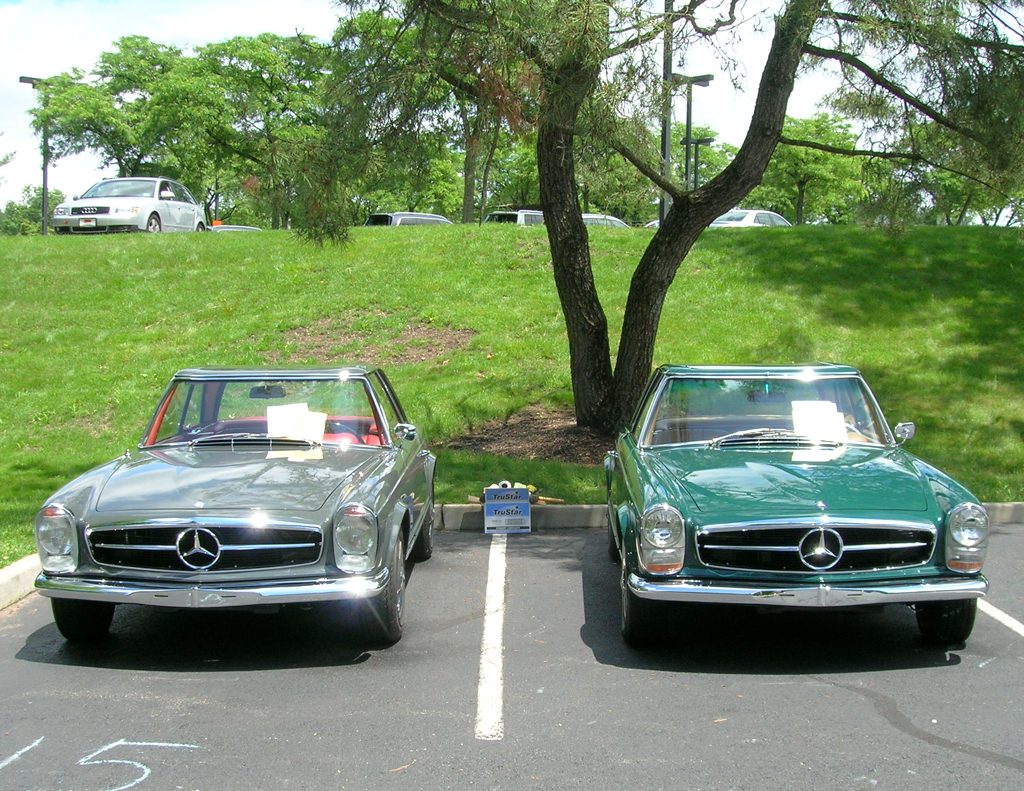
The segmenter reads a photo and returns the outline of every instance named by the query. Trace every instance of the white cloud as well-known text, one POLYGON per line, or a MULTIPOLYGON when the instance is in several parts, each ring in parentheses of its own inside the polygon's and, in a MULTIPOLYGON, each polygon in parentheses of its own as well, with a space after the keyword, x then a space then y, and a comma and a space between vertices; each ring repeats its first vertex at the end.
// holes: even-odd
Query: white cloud
MULTIPOLYGON (((144 35, 157 42, 184 49, 237 36, 252 36, 266 31, 289 36, 297 31, 321 39, 329 39, 337 23, 338 11, 330 0, 148 0, 144 4, 134 0, 0 0, 0 134, 0 155, 15 151, 15 160, 0 170, 0 208, 10 200, 19 200, 24 186, 41 184, 40 139, 31 131, 29 111, 36 103, 31 86, 19 82, 19 76, 47 77, 77 68, 89 72, 103 52, 112 50, 114 41, 125 35, 144 35)), ((98 158, 84 154, 52 162, 49 178, 50 187, 68 194, 79 193, 104 175, 117 175, 110 169, 102 172, 98 158)))

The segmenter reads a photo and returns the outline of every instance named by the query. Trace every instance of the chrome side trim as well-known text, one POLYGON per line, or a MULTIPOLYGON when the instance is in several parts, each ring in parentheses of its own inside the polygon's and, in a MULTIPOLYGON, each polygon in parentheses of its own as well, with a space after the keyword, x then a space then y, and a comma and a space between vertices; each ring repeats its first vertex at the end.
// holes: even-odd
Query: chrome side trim
POLYGON ((176 608, 200 608, 243 607, 267 604, 285 604, 375 598, 388 585, 389 573, 385 567, 375 575, 367 577, 324 578, 291 582, 277 582, 255 585, 146 583, 39 575, 34 585, 43 596, 106 602, 117 604, 127 603, 176 608))
POLYGON ((648 580, 631 573, 625 583, 634 594, 645 599, 680 602, 819 608, 966 599, 985 597, 989 582, 982 576, 965 579, 943 579, 871 584, 854 584, 850 583, 785 586, 767 585, 745 585, 731 582, 684 579, 657 581, 648 580))

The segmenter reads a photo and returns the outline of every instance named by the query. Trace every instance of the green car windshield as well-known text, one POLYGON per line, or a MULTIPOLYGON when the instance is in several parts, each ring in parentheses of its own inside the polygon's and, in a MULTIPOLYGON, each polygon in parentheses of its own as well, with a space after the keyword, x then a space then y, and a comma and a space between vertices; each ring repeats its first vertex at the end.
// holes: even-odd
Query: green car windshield
POLYGON ((875 403, 863 382, 857 377, 805 378, 728 378, 678 377, 668 378, 647 418, 639 439, 641 444, 651 446, 714 441, 739 432, 783 431, 818 442, 884 444, 886 435, 875 403))

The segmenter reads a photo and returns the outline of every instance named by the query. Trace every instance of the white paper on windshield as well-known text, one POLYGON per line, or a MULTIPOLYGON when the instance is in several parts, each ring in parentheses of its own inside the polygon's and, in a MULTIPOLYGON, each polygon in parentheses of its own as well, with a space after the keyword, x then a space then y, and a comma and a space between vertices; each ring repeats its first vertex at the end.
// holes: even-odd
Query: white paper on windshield
POLYGON ((847 435, 844 418, 833 402, 825 401, 792 401, 792 411, 794 431, 797 435, 805 436, 814 440, 846 443, 847 435))
POLYGON ((269 451, 266 458, 269 459, 276 459, 283 458, 293 462, 308 461, 317 461, 323 459, 323 451, 322 447, 316 447, 308 450, 287 450, 269 451))
POLYGON ((285 437, 319 443, 323 442, 327 417, 326 413, 316 412, 310 412, 306 403, 267 406, 267 432, 272 437, 285 437))

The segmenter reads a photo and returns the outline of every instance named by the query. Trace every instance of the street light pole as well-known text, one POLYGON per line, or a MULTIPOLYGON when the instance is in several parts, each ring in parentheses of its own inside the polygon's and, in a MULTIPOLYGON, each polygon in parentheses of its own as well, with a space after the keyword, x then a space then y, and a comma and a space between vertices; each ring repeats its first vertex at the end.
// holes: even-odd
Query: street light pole
MULTIPOLYGON (((662 174, 666 180, 671 179, 671 130, 673 93, 675 76, 672 69, 673 57, 673 21, 674 7, 673 0, 664 0, 665 25, 664 30, 663 55, 663 82, 661 148, 662 174)), ((663 222, 667 214, 669 203, 669 196, 663 190, 659 202, 659 220, 663 222)))
POLYGON ((706 74, 694 77, 682 77, 681 81, 686 84, 686 158, 684 172, 685 190, 689 191, 695 187, 691 185, 691 154, 692 120, 692 87, 695 85, 707 87, 713 79, 713 75, 706 74))
MULTIPOLYGON (((42 128, 42 202, 41 206, 42 216, 42 235, 47 236, 49 224, 48 199, 48 167, 50 156, 47 121, 44 116, 42 128)), ((41 78, 21 76, 18 82, 31 85, 33 89, 38 89, 45 81, 41 78)))

